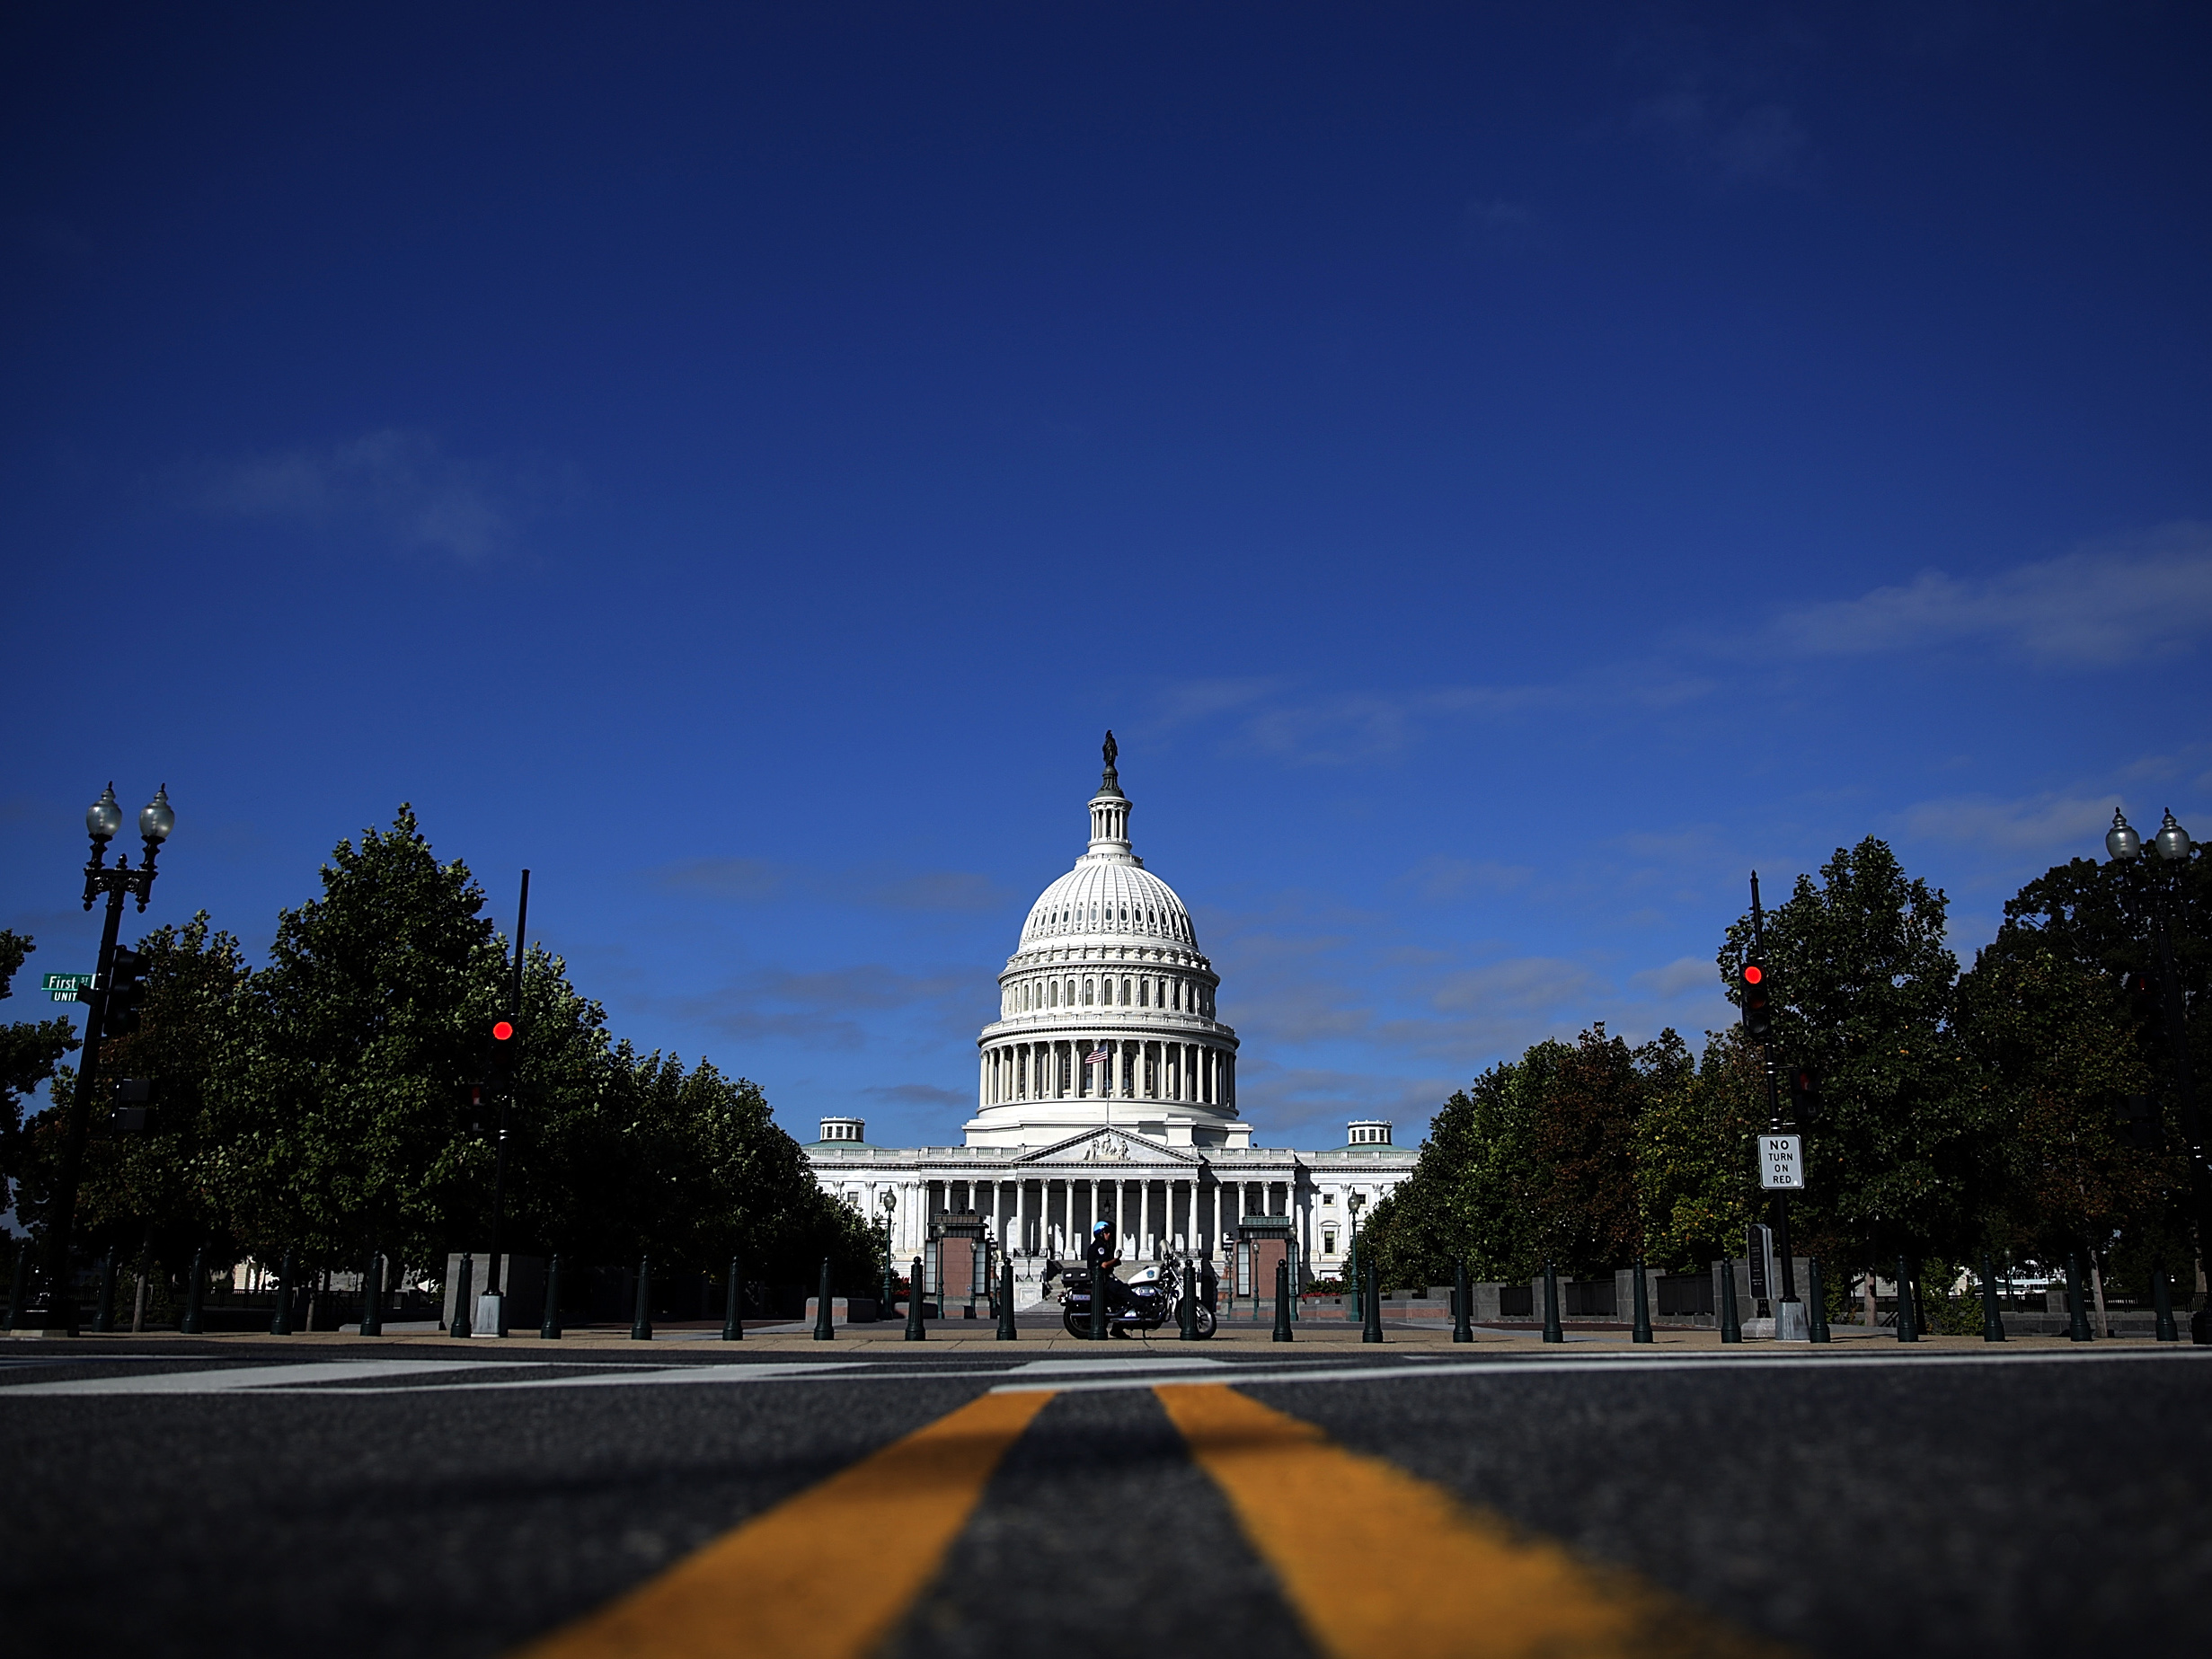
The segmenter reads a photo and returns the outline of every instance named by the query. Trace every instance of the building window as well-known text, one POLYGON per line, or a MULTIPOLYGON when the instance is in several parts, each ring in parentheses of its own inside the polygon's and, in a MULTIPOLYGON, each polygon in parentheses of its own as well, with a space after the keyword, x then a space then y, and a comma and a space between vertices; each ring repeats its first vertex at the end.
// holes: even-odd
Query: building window
POLYGON ((1333 1191, 1330 1191, 1323 1194, 1323 1202, 1325 1206, 1333 1207, 1337 1202, 1337 1194, 1333 1191))
POLYGON ((1334 1255, 1337 1251, 1337 1233, 1332 1230, 1323 1230, 1323 1245, 1324 1254, 1334 1255))
POLYGON ((1131 998, 1131 982, 1126 978, 1121 981, 1120 998, 1121 1005, 1125 1007, 1129 1005, 1131 998))
POLYGON ((1084 1006, 1090 1006, 1093 1004, 1094 990, 1094 982, 1087 978, 1084 981, 1084 1006))

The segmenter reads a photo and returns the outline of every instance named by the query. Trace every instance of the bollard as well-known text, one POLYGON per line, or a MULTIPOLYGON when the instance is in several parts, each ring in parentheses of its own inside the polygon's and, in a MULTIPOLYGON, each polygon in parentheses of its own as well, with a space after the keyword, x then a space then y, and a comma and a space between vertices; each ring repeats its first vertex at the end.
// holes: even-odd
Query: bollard
POLYGON ((6 1317, 6 1328, 13 1333, 21 1325, 25 1303, 31 1257, 31 1240, 28 1236, 19 1242, 16 1249, 10 1298, 6 1317))
POLYGON ((1815 1257, 1808 1260, 1808 1293, 1809 1341, 1825 1345, 1832 1340, 1826 1308, 1824 1286, 1818 1259, 1815 1257))
POLYGON ((1271 1342, 1288 1343, 1295 1339, 1289 1314, 1289 1265, 1287 1257, 1278 1263, 1275 1298, 1275 1312, 1271 1342))
POLYGON ((1632 1323, 1632 1342, 1637 1344, 1653 1344, 1655 1340, 1650 1320, 1645 1265, 1640 1256, 1633 1264, 1632 1323))
POLYGON ((116 1270, 115 1249, 111 1243, 102 1261, 99 1292, 93 1329, 96 1333, 107 1333, 112 1330, 113 1323, 116 1270))
POLYGON ((1090 1299, 1088 1329, 1090 1340, 1104 1340, 1107 1335, 1107 1297, 1104 1282, 1110 1275, 1102 1262, 1092 1266, 1089 1274, 1090 1299))
POLYGON ((180 1335, 198 1335, 203 1332, 201 1308, 205 1277, 206 1245, 196 1247, 191 1269, 191 1280, 188 1289, 185 1310, 180 1327, 180 1335))
POLYGON ((904 1341, 917 1342, 927 1340, 922 1298, 922 1262, 917 1256, 913 1260, 909 1281, 907 1313, 904 1341))
POLYGON ((999 1311, 995 1339, 1002 1341, 1019 1340, 1014 1319, 1014 1271, 1012 1257, 1004 1257, 1002 1261, 1002 1271, 999 1301, 999 1311))
POLYGON ((831 1341, 835 1339, 834 1318, 832 1305, 832 1271, 830 1258, 824 1257, 820 1268, 817 1318, 812 1336, 816 1341, 831 1341))
POLYGON ((1988 1252, 1984 1250, 1979 1259, 1983 1310, 1983 1335, 1985 1342, 2003 1342, 2005 1337, 1996 1291, 1995 1280, 1992 1272, 1988 1252))
POLYGON ((1178 1303, 1179 1338, 1185 1341, 1199 1340, 1197 1314, 1197 1284, 1194 1262, 1186 1260, 1181 1292, 1178 1303))
POLYGON ((739 1341, 743 1339, 742 1303, 743 1296, 739 1257, 733 1255, 730 1262, 724 1326, 721 1336, 722 1341, 739 1341))
POLYGON ((1556 1274, 1553 1263, 1548 1258, 1544 1266, 1544 1323, 1542 1339, 1546 1344, 1563 1344, 1564 1337, 1561 1324, 1556 1274))
POLYGON ((278 1292, 269 1333, 273 1336, 288 1336, 291 1334, 290 1310, 291 1289, 295 1274, 295 1253, 288 1249, 279 1265, 278 1292))
POLYGON ((1466 1260, 1463 1257, 1455 1264, 1454 1324, 1452 1340, 1455 1344, 1470 1343, 1473 1340, 1471 1321, 1471 1295, 1466 1260))
POLYGON ((1898 1265, 1897 1293, 1897 1319, 1898 1339, 1900 1343, 1916 1342, 1919 1339, 1918 1326, 1912 1284, 1907 1259, 1900 1255, 1898 1265))
POLYGON ((1381 1344, 1384 1340, 1381 1317, 1379 1269, 1371 1258, 1362 1268, 1367 1283, 1361 1342, 1365 1344, 1381 1344))
POLYGON ((561 1283, 561 1256, 555 1251, 549 1257, 544 1291, 544 1309, 539 1336, 541 1340, 562 1340, 563 1331, 560 1310, 561 1283))
POLYGON ((381 1252, 371 1250, 363 1280, 363 1298, 358 1333, 363 1337, 380 1337, 382 1333, 383 1271, 384 1257, 381 1252))
POLYGON ((448 1328, 448 1336, 458 1338, 470 1337, 473 1334, 473 1255, 464 1254, 456 1287, 455 1310, 448 1328))
POLYGON ((1732 1260, 1724 1260, 1719 1264, 1721 1269, 1721 1341, 1725 1344, 1740 1344, 1743 1340, 1736 1292, 1732 1260))
POLYGON ((2179 1342, 2179 1333, 2172 1310, 2168 1276, 2163 1261, 2154 1262, 2152 1279, 2153 1303, 2155 1319, 2155 1340, 2163 1342, 2179 1342))
POLYGON ((2069 1252, 2066 1266, 2067 1299, 2069 1317, 2069 1339, 2077 1343, 2093 1341, 2093 1336, 2084 1305, 2080 1259, 2077 1252, 2069 1252))
POLYGON ((641 1255, 637 1281, 631 1340, 649 1341, 652 1339, 652 1325, 650 1316, 650 1257, 649 1253, 641 1255))

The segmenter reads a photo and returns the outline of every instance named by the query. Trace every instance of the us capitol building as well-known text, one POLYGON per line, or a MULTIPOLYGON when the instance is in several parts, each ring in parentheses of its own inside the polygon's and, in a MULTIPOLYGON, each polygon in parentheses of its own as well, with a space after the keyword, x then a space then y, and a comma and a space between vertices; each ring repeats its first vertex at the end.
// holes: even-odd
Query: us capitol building
POLYGON ((1190 913, 1176 893, 1132 852, 1129 802, 1118 783, 1115 741, 1107 734, 1102 786, 1089 803, 1090 841, 1084 856, 1035 900, 999 982, 999 1018, 979 1032, 977 1108, 959 1145, 894 1149, 869 1143, 861 1116, 822 1117, 818 1141, 804 1149, 823 1187, 890 1229, 894 1261, 919 1256, 950 1215, 980 1225, 1032 1290, 1046 1258, 1075 1257, 1095 1218, 1115 1224, 1125 1261, 1154 1261, 1167 1250, 1202 1252, 1228 1267, 1240 1238, 1289 1235, 1307 1272, 1328 1278, 1343 1265, 1356 1209, 1384 1196, 1411 1173, 1415 1152, 1392 1145, 1392 1124, 1378 1117, 1350 1122, 1344 1145, 1316 1152, 1260 1147, 1237 1107, 1238 1037, 1216 1016, 1219 977, 1200 950, 1190 913))

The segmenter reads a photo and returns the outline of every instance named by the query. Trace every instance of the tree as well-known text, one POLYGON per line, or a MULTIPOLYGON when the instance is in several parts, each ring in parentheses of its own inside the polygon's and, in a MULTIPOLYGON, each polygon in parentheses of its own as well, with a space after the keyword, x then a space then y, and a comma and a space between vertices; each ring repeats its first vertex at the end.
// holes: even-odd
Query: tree
MULTIPOLYGON (((80 1046, 70 1019, 57 1018, 40 1021, 21 1021, 0 1026, 0 1206, 14 1201, 30 1151, 24 1132, 23 1104, 40 1084, 55 1078, 60 1060, 80 1046)), ((0 1001, 11 996, 13 977, 35 946, 31 937, 0 930, 0 1001)))
POLYGON ((1734 1028, 1708 1035, 1702 1060, 1693 1066, 1685 1045, 1669 1030, 1652 1047, 1647 1106, 1635 1126, 1635 1165, 1644 1259, 1650 1267, 1682 1273, 1703 1272, 1712 1261, 1736 1255, 1758 1196, 1753 1178, 1752 1139, 1766 1121, 1763 1065, 1757 1054, 1734 1028))
MULTIPOLYGON (((1951 1017, 1957 962, 1944 941, 1945 896, 1904 871, 1887 844, 1871 836, 1851 849, 1838 849, 1815 881, 1801 874, 1788 900, 1767 913, 1765 931, 1778 1063, 1811 1069, 1823 1103, 1822 1121, 1804 1127, 1809 1189, 1792 1204, 1793 1246, 1809 1253, 1849 1258, 1854 1246, 1884 1251, 1967 1250, 1981 1231, 1986 1134, 1951 1017)), ((1741 1000, 1737 971, 1752 952, 1752 922, 1747 913, 1730 925, 1717 960, 1730 1000, 1741 1000)))

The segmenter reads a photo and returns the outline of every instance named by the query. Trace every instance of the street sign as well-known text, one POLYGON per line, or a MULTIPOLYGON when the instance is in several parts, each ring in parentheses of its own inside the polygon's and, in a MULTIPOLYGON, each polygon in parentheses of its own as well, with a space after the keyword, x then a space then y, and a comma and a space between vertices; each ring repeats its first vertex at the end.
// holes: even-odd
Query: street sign
POLYGON ((43 975, 43 987, 49 994, 51 1002, 72 1002, 78 1001, 78 991, 92 989, 96 976, 91 974, 49 973, 43 975))
POLYGON ((1801 1190, 1805 1184, 1801 1135, 1792 1134, 1769 1134, 1759 1136, 1762 1188, 1770 1191, 1801 1190))

